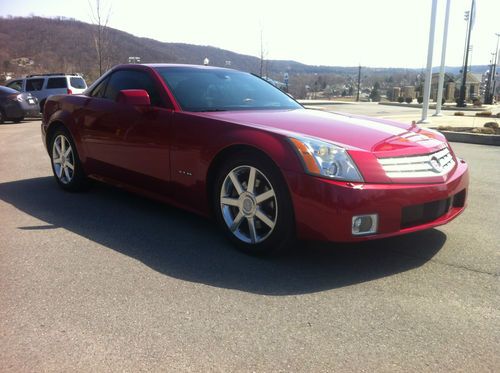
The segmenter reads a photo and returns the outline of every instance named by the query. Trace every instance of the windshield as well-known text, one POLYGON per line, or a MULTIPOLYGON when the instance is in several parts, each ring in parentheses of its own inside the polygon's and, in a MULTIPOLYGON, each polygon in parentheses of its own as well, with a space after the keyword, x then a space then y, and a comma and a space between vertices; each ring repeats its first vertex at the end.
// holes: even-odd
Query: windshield
POLYGON ((182 109, 186 111, 217 111, 250 110, 291 109, 297 109, 302 107, 283 92, 259 78, 247 73, 226 69, 206 69, 191 67, 158 67, 157 70, 172 92, 182 109))
POLYGON ((0 86, 0 95, 13 94, 19 94, 19 91, 13 89, 8 87, 2 86, 0 86))

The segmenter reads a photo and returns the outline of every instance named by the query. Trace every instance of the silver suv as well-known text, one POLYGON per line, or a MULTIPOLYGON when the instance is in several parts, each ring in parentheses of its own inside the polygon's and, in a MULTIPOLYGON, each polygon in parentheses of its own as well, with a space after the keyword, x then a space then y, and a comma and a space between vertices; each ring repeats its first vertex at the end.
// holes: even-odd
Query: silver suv
POLYGON ((20 92, 28 92, 38 99, 42 110, 46 99, 48 96, 61 94, 78 94, 82 93, 87 89, 87 85, 84 79, 78 74, 71 74, 57 73, 53 74, 28 75, 26 78, 22 78, 11 80, 5 85, 20 92))

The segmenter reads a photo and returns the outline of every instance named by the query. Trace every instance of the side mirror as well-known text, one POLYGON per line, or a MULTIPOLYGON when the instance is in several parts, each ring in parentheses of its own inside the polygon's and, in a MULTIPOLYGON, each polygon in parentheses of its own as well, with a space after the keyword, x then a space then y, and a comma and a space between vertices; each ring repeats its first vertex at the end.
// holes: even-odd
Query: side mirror
POLYGON ((121 90, 117 97, 117 102, 122 104, 134 106, 150 106, 151 104, 149 95, 146 90, 136 89, 132 89, 130 90, 121 90))

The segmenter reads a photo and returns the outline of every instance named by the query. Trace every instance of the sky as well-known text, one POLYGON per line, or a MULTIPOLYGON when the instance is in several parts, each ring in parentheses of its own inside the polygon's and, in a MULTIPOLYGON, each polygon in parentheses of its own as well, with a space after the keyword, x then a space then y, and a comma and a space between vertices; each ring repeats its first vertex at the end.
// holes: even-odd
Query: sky
MULTIPOLYGON (((110 11, 109 26, 142 37, 147 37, 166 42, 181 42, 200 45, 208 45, 254 56, 260 56, 262 34, 265 58, 293 60, 312 65, 390 67, 424 68, 426 64, 432 0, 311 0, 307 1, 257 0, 199 0, 101 0, 103 13, 110 11)), ((0 0, 0 16, 64 16, 87 22, 91 21, 90 4, 95 4, 95 0, 0 0)), ((476 0, 477 11, 471 40, 472 50, 472 64, 489 64, 496 47, 497 39, 494 33, 500 33, 500 0, 476 0)), ((451 0, 450 21, 446 59, 446 66, 462 66, 466 27, 463 12, 470 9, 471 0, 451 0)), ((440 62, 446 0, 438 0, 438 7, 433 62, 433 66, 439 66, 440 62)))

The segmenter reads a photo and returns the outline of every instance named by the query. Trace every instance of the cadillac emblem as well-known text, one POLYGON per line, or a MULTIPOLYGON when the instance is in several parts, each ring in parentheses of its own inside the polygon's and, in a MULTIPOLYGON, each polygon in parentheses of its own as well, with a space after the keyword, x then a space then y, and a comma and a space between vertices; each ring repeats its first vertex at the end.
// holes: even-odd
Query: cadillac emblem
POLYGON ((439 173, 443 171, 443 168, 438 158, 436 157, 432 157, 429 163, 435 172, 439 173))

